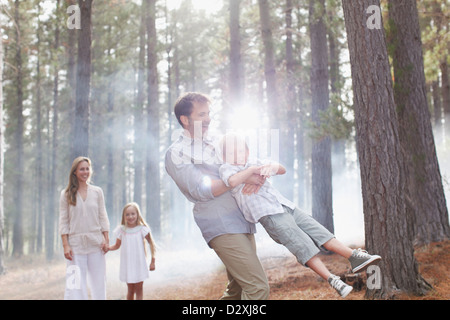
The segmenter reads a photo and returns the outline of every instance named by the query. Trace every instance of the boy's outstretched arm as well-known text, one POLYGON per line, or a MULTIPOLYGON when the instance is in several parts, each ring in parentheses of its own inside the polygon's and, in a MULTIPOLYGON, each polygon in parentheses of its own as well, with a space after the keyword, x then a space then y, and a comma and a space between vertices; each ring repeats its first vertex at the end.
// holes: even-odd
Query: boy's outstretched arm
POLYGON ((284 166, 278 163, 274 162, 272 162, 272 163, 264 165, 261 168, 261 175, 267 178, 268 177, 275 175, 282 175, 286 173, 286 170, 284 166))
POLYGON ((254 175, 259 175, 260 173, 261 168, 259 167, 253 166, 239 172, 231 176, 228 180, 228 184, 233 188, 241 184, 248 182, 248 179, 254 175))

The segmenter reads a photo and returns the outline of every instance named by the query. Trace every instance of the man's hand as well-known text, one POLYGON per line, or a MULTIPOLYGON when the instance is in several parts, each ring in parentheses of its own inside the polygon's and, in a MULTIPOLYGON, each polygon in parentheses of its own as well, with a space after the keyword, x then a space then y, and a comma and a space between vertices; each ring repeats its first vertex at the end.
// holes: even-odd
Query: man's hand
POLYGON ((259 174, 254 174, 248 178, 245 182, 245 184, 242 190, 242 194, 247 195, 255 194, 259 191, 261 187, 265 182, 266 178, 264 177, 259 174))

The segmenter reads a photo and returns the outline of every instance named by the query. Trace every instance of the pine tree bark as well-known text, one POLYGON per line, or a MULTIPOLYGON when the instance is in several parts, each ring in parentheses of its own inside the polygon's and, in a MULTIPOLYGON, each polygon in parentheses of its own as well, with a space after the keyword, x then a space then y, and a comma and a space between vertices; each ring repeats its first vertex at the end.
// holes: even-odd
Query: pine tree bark
POLYGON ((433 134, 430 115, 426 93, 424 67, 419 19, 415 0, 389 0, 389 21, 391 33, 393 56, 393 64, 395 81, 394 86, 394 94, 399 122, 399 132, 400 140, 404 153, 404 159, 406 166, 406 182, 410 209, 414 214, 414 219, 409 222, 414 231, 414 239, 417 244, 421 245, 436 241, 442 241, 450 236, 450 230, 446 202, 433 134))
MULTIPOLYGON (((367 288, 366 297, 373 298, 392 298, 399 290, 413 294, 423 294, 430 287, 419 274, 411 237, 412 231, 408 226, 409 215, 405 201, 406 187, 405 170, 399 135, 399 127, 384 31, 381 23, 379 28, 368 27, 367 21, 370 17, 367 11, 370 6, 380 7, 380 2, 371 0, 342 0, 344 13, 350 57, 354 96, 357 145, 361 174, 365 228, 366 250, 381 255, 383 259, 379 266, 381 272, 376 276, 381 276, 380 287, 367 288)), ((382 21, 381 13, 376 18, 382 21)))
POLYGON ((450 114, 450 87, 449 72, 449 68, 448 64, 446 60, 443 60, 440 65, 441 72, 442 86, 442 99, 443 103, 444 111, 446 114, 450 114))
POLYGON ((441 94, 441 90, 439 86, 439 82, 440 81, 437 80, 433 81, 431 86, 432 90, 433 109, 434 119, 434 124, 437 128, 441 126, 442 122, 442 111, 441 94))
POLYGON ((268 0, 258 0, 260 17, 262 39, 264 46, 264 54, 265 60, 264 64, 266 85, 266 91, 270 120, 272 129, 281 129, 280 124, 280 120, 278 116, 279 112, 279 102, 277 83, 276 75, 274 47, 270 14, 270 4, 268 0))
MULTIPOLYGON (((5 274, 5 265, 4 260, 5 256, 4 241, 4 203, 3 198, 4 194, 3 189, 4 191, 4 129, 3 116, 4 118, 3 109, 3 43, 4 42, 0 41, 0 275, 5 274)), ((3 35, 1 23, 0 24, 0 39, 2 39, 3 35)))
MULTIPOLYGON (((73 28, 67 30, 68 36, 68 40, 66 49, 67 61, 67 77, 69 89, 68 95, 69 97, 68 105, 69 111, 69 119, 71 119, 69 130, 70 130, 70 137, 73 137, 75 136, 75 122, 76 104, 75 100, 76 90, 76 81, 77 77, 76 68, 76 61, 77 39, 77 29, 73 28)), ((75 150, 75 143, 74 139, 70 138, 69 144, 71 150, 68 156, 67 162, 71 163, 70 162, 78 156, 75 150)), ((76 4, 77 0, 68 0, 67 6, 76 4)))
POLYGON ((286 40, 285 44, 286 58, 286 98, 285 125, 281 128, 282 150, 280 158, 287 170, 288 174, 282 176, 280 180, 280 191, 286 196, 292 200, 294 197, 294 182, 293 175, 294 171, 295 145, 296 118, 297 101, 296 96, 296 77, 295 62, 293 50, 292 14, 293 10, 293 4, 292 0, 286 0, 285 15, 285 20, 286 40))
POLYGON ((89 118, 90 108, 89 103, 90 95, 91 73, 91 47, 92 37, 91 33, 92 23, 92 8, 93 0, 78 0, 81 20, 80 19, 81 29, 78 33, 78 50, 77 73, 77 77, 75 103, 75 115, 74 140, 74 154, 77 156, 88 156, 89 152, 89 118))
POLYGON ((135 143, 134 144, 134 168, 135 172, 134 177, 134 194, 133 198, 136 203, 141 204, 142 198, 143 169, 144 157, 144 153, 142 147, 145 143, 144 134, 145 136, 144 125, 144 115, 145 89, 145 61, 146 51, 145 47, 146 43, 146 16, 145 1, 143 1, 142 6, 139 34, 139 46, 137 90, 137 101, 134 110, 135 143))
POLYGON ((147 220, 150 224, 153 231, 156 237, 160 236, 161 221, 160 198, 160 172, 159 165, 160 155, 159 151, 160 143, 160 136, 158 90, 157 57, 156 17, 156 0, 147 0, 147 39, 148 43, 147 50, 147 66, 148 70, 147 77, 148 94, 147 117, 147 148, 146 171, 146 202, 147 220))
MULTIPOLYGON (((53 127, 52 137, 51 158, 50 187, 48 193, 48 211, 45 218, 45 239, 46 257, 47 261, 53 260, 54 256, 55 232, 55 220, 56 214, 55 205, 56 177, 58 170, 57 163, 58 139, 59 130, 58 132, 59 120, 59 65, 54 66, 53 91, 53 105, 52 107, 53 119, 52 123, 53 127)), ((58 52, 60 44, 60 30, 58 25, 55 25, 55 33, 53 50, 55 55, 58 55, 58 52)), ((57 16, 59 16, 60 6, 60 0, 57 0, 56 5, 56 10, 57 16)))
MULTIPOLYGON (((312 120, 315 126, 319 127, 321 124, 321 113, 325 111, 329 108, 329 83, 328 60, 327 35, 326 27, 323 18, 325 11, 325 0, 310 0, 309 4, 311 55, 312 59, 311 70, 312 115, 312 120)), ((313 137, 312 146, 312 214, 314 218, 331 232, 334 233, 334 229, 332 199, 332 177, 331 154, 331 138, 328 136, 313 137)))
POLYGON ((41 253, 43 244, 43 220, 42 215, 43 183, 43 169, 42 130, 42 108, 41 67, 41 23, 39 18, 40 14, 40 7, 38 3, 37 16, 37 25, 38 29, 36 35, 37 40, 36 45, 37 56, 36 69, 36 147, 36 196, 37 198, 35 203, 36 207, 36 214, 33 215, 33 219, 37 220, 34 223, 36 235, 35 239, 36 245, 32 246, 32 250, 36 250, 37 253, 41 253))
POLYGON ((241 51, 240 17, 240 8, 241 0, 230 0, 230 64, 229 87, 229 94, 230 98, 229 105, 232 110, 238 107, 241 102, 242 104, 243 92, 243 71, 241 51))
POLYGON ((19 0, 15 0, 15 13, 14 17, 16 30, 15 31, 16 50, 15 61, 17 70, 15 82, 17 93, 17 106, 14 108, 13 119, 15 119, 15 124, 14 141, 16 149, 15 160, 15 166, 13 175, 14 185, 14 203, 16 206, 14 214, 13 233, 13 255, 18 256, 23 255, 24 244, 23 233, 23 188, 24 156, 24 146, 23 137, 24 127, 23 104, 23 74, 22 43, 20 23, 21 19, 19 10, 20 10, 19 0))

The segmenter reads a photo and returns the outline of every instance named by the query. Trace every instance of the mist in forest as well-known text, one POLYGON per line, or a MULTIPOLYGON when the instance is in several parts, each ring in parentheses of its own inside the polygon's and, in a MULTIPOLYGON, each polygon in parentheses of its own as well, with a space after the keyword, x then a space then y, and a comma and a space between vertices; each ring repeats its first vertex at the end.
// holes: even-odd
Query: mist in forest
MULTIPOLYGON (((194 220, 192 210, 193 204, 188 202, 164 169, 164 152, 180 135, 179 125, 173 113, 174 100, 185 91, 207 92, 213 100, 210 130, 215 135, 245 129, 247 134, 255 135, 250 150, 258 156, 283 163, 284 156, 292 154, 294 164, 283 177, 273 177, 269 180, 286 197, 311 215, 311 156, 312 133, 303 122, 310 122, 312 105, 310 72, 312 55, 306 2, 298 2, 289 10, 285 10, 285 2, 269 2, 273 28, 274 62, 279 80, 279 99, 272 106, 270 79, 265 78, 264 40, 260 31, 263 19, 257 1, 241 1, 241 11, 234 11, 227 1, 187 1, 175 0, 159 1, 153 19, 146 13, 147 1, 97 1, 93 15, 92 76, 90 92, 89 137, 88 152, 93 164, 93 184, 102 188, 111 225, 110 242, 115 243, 113 231, 120 223, 123 205, 131 201, 138 201, 149 226, 157 232, 157 252, 156 271, 150 274, 149 283, 163 283, 176 279, 193 277, 224 268, 219 258, 205 242, 194 220), (304 134, 305 181, 300 183, 299 162, 303 161, 293 146, 283 146, 287 139, 279 133, 270 131, 272 118, 280 117, 279 127, 283 130, 293 125, 292 140, 304 134), (241 49, 231 50, 232 13, 239 18, 241 49), (239 63, 243 73, 240 79, 228 79, 230 67, 239 61, 229 54, 235 51, 244 52, 239 63), (152 21, 156 30, 158 47, 150 54, 152 45, 147 24, 152 21), (284 101, 289 94, 289 74, 295 75, 295 102, 284 101), (151 81, 143 76, 152 69, 158 83, 157 94, 151 95, 151 81), (291 63, 285 44, 289 42, 295 58, 291 63), (155 67, 149 66, 152 54, 159 58, 155 67), (150 133, 152 122, 158 122, 158 128, 150 133), (156 176, 155 170, 160 179, 147 179, 147 174, 156 176), (147 168, 148 153, 154 162, 147 168), (233 83, 243 91, 233 92, 233 83), (154 209, 148 199, 159 203, 154 209), (288 40, 289 29, 295 31, 288 40), (295 69, 288 71, 286 67, 295 65, 295 69)), ((61 240, 57 230, 59 194, 66 186, 73 155, 72 150, 75 107, 72 95, 76 89, 71 77, 76 75, 76 33, 65 24, 72 14, 67 11, 68 1, 59 1, 59 10, 54 1, 17 1, 4 3, 3 30, 5 69, 3 84, 5 89, 4 184, 4 228, 0 223, 5 255, 11 261, 18 257, 32 257, 49 253, 47 263, 64 263, 61 240), (15 45, 19 34, 23 35, 20 46, 15 45), (23 132, 16 133, 20 123, 23 132)), ((333 140, 332 153, 333 218, 336 237, 347 245, 364 246, 364 218, 360 174, 353 124, 350 137, 344 140, 333 140)), ((339 2, 330 1, 328 15, 341 19, 330 19, 329 41, 331 62, 340 74, 336 80, 342 88, 337 102, 331 97, 332 105, 344 109, 344 114, 329 114, 333 118, 352 117, 352 85, 344 22, 339 2)), ((434 136, 446 198, 450 197, 450 118, 434 124, 434 136)), ((257 225, 256 243, 261 259, 290 254, 287 249, 273 241, 261 226, 257 225)), ((108 285, 119 286, 119 251, 107 253, 108 285)), ((424 25, 435 25, 436 21, 424 15, 424 25)), ((440 61, 436 53, 432 53, 431 60, 440 61)), ((426 64, 427 77, 433 67, 426 64)))

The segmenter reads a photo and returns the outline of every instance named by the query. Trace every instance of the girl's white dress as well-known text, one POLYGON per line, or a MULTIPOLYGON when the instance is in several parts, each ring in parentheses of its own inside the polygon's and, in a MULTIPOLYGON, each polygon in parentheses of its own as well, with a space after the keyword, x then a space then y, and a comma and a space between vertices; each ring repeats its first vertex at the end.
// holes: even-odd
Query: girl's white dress
POLYGON ((122 225, 115 230, 116 239, 117 238, 121 240, 120 257, 120 264, 119 279, 124 282, 129 283, 137 283, 143 281, 149 277, 149 265, 147 264, 144 243, 145 236, 151 231, 148 227, 140 225, 133 228, 128 228, 122 225))

